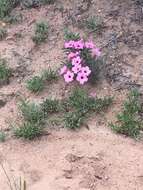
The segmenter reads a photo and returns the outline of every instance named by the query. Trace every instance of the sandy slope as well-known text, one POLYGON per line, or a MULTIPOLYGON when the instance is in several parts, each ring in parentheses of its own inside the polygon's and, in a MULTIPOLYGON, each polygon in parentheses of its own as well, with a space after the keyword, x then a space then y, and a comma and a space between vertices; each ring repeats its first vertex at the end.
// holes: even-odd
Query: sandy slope
MULTIPOLYGON (((20 176, 24 176, 28 184, 28 190, 105 190, 143 190, 143 154, 142 150, 143 146, 142 144, 133 140, 112 134, 108 129, 101 126, 96 127, 94 123, 90 122, 90 130, 84 129, 77 132, 73 132, 62 129, 59 131, 53 131, 49 136, 43 137, 41 139, 31 143, 14 140, 10 140, 5 143, 0 145, 1 159, 2 162, 9 174, 16 177, 20 176)), ((1 169, 0 172, 0 190, 7 190, 6 179, 1 169)))
MULTIPOLYGON (((48 130, 50 136, 44 136, 32 142, 18 140, 9 135, 5 143, 0 143, 0 162, 5 168, 9 176, 14 177, 17 179, 22 176, 27 180, 28 190, 143 190, 143 148, 142 141, 138 142, 125 137, 113 134, 107 127, 108 121, 115 120, 114 116, 120 109, 125 96, 125 91, 120 91, 116 92, 115 89, 126 88, 133 83, 138 86, 142 86, 143 82, 142 51, 142 29, 140 21, 139 13, 135 11, 139 10, 132 1, 102 0, 93 1, 93 4, 88 11, 83 5, 82 10, 78 9, 83 4, 83 0, 67 1, 61 1, 55 5, 39 8, 41 9, 20 10, 18 7, 17 11, 22 13, 24 18, 23 22, 16 25, 7 26, 8 30, 8 38, 0 43, 0 56, 8 60, 8 65, 14 70, 14 75, 11 79, 9 85, 0 87, 0 99, 6 99, 6 105, 0 109, 0 128, 7 130, 12 121, 19 121, 17 106, 19 100, 19 96, 24 97, 30 100, 42 101, 46 97, 52 97, 61 98, 67 95, 71 88, 66 88, 61 78, 57 84, 47 85, 42 93, 38 95, 34 95, 25 89, 25 81, 34 75, 40 74, 42 70, 48 68, 49 65, 55 68, 59 67, 64 57, 62 49, 64 40, 63 37, 63 28, 68 25, 75 31, 77 31, 86 36, 90 35, 88 31, 77 27, 76 22, 72 23, 74 19, 77 19, 76 14, 85 11, 80 18, 92 15, 96 13, 103 18, 106 27, 103 31, 102 35, 97 35, 94 39, 98 47, 103 47, 115 34, 122 36, 116 40, 108 47, 103 49, 103 54, 108 54, 107 63, 112 65, 108 74, 108 78, 109 84, 103 80, 98 86, 86 87, 90 91, 96 91, 98 96, 115 95, 115 102, 107 114, 100 116, 100 118, 93 116, 89 123, 89 131, 84 127, 78 131, 74 132, 62 128, 56 129, 52 129, 52 125, 48 130), (31 38, 34 32, 34 25, 35 21, 43 20, 48 21, 50 26, 49 37, 47 43, 43 44, 38 48, 34 46, 31 38), (63 12, 60 5, 64 6, 63 12), (21 34, 21 38, 16 37, 21 34)), ((0 166, 0 190, 9 190, 5 176, 0 166)))

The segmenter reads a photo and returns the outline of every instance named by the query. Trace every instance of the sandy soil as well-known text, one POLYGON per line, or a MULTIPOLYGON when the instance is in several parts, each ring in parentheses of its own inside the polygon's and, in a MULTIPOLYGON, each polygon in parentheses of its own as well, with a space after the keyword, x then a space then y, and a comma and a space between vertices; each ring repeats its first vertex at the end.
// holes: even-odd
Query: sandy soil
MULTIPOLYGON (((142 141, 139 142, 119 135, 113 134, 107 126, 107 123, 115 120, 115 116, 119 111, 128 89, 132 87, 137 87, 143 93, 143 30, 142 26, 143 18, 140 5, 136 5, 134 1, 110 0, 93 1, 92 6, 88 6, 88 1, 81 0, 67 1, 58 1, 53 5, 42 7, 37 9, 23 10, 19 8, 13 11, 21 12, 23 16, 23 22, 15 25, 7 25, 8 32, 8 36, 6 40, 0 42, 0 55, 8 60, 8 65, 12 68, 14 73, 9 85, 0 86, 0 99, 5 99, 6 103, 4 107, 0 107, 0 127, 8 132, 8 136, 5 142, 0 144, 0 162, 5 168, 9 176, 17 179, 21 176, 27 180, 28 190, 143 190, 143 146, 142 141), (24 97, 30 100, 40 101, 45 97, 50 97, 61 98, 67 95, 72 86, 66 87, 61 78, 57 84, 47 85, 42 93, 34 95, 27 90, 25 86, 25 81, 32 76, 41 73, 42 70, 51 66, 55 69, 59 67, 64 58, 64 54, 62 50, 64 40, 63 35, 63 30, 65 26, 69 26, 73 31, 77 31, 86 36, 92 35, 87 29, 79 27, 81 20, 92 15, 97 15, 102 17, 105 23, 105 27, 101 34, 93 37, 98 46, 102 47, 103 53, 107 55, 107 60, 106 77, 100 81, 98 85, 92 87, 87 85, 85 88, 90 91, 96 91, 98 96, 115 95, 115 101, 112 107, 105 114, 100 116, 92 115, 88 122, 89 129, 83 128, 75 132, 65 129, 60 126, 56 128, 51 126, 47 129, 49 136, 44 136, 32 142, 19 140, 15 139, 10 132, 10 124, 19 120, 17 105, 20 97, 24 97), (43 20, 43 17, 49 24, 50 28, 48 42, 36 48, 31 39, 34 32, 34 25, 36 21, 43 20), (18 38, 19 33, 23 36, 18 38)), ((8 190, 7 180, 0 166, 0 190, 8 190)))
MULTIPOLYGON (((29 190, 41 190, 45 189, 50 190, 96 190, 94 189, 102 190, 109 189, 113 190, 117 189, 124 190, 143 190, 143 154, 142 150, 143 146, 142 143, 136 142, 133 140, 112 134, 109 130, 101 125, 97 126, 95 125, 96 121, 93 122, 90 122, 90 130, 84 129, 77 132, 73 132, 63 129, 59 131, 54 131, 47 137, 43 137, 33 142, 29 142, 13 140, 10 140, 0 146, 0 150, 3 155, 1 159, 10 176, 15 176, 17 179, 21 174, 27 181, 29 190)), ((8 189, 5 176, 1 170, 0 172, 0 179, 1 189, 8 189)))

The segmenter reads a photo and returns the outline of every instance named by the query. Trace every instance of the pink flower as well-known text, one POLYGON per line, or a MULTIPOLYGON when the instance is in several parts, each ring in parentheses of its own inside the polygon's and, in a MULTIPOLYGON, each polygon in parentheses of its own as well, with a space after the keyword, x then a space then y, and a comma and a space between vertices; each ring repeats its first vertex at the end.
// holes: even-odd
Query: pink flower
POLYGON ((70 52, 68 55, 68 60, 70 60, 75 57, 79 55, 79 52, 73 53, 75 52, 70 52))
POLYGON ((87 66, 81 68, 81 73, 85 75, 85 76, 89 76, 91 72, 90 68, 87 66))
POLYGON ((59 74, 62 75, 65 73, 66 73, 67 69, 67 66, 66 65, 64 66, 60 69, 59 74))
POLYGON ((72 70, 76 75, 79 71, 80 73, 81 67, 80 63, 79 65, 74 65, 76 66, 72 67, 72 70))
POLYGON ((75 53, 71 52, 68 54, 68 60, 70 60, 75 57, 75 53))
POLYGON ((69 83, 73 81, 74 77, 74 73, 70 71, 67 71, 66 75, 65 73, 64 76, 65 82, 69 83))
POLYGON ((93 42, 91 41, 89 42, 85 42, 85 47, 89 49, 93 49, 95 46, 93 42))
POLYGON ((64 47, 67 48, 73 48, 74 47, 74 43, 76 43, 72 40, 68 41, 70 42, 65 42, 64 47))
POLYGON ((80 64, 82 60, 81 60, 80 56, 78 56, 72 59, 72 65, 75 65, 73 66, 80 64))
POLYGON ((97 56, 98 58, 101 54, 101 52, 99 48, 95 48, 93 49, 92 50, 92 55, 93 57, 97 56))
POLYGON ((75 41, 74 43, 74 47, 75 49, 79 49, 79 50, 84 48, 84 44, 83 40, 78 40, 80 41, 75 41))
POLYGON ((80 52, 78 50, 75 54, 76 56, 80 55, 80 52))
POLYGON ((77 81, 79 81, 79 83, 83 85, 84 83, 88 81, 88 77, 82 73, 80 72, 79 72, 76 78, 77 81))

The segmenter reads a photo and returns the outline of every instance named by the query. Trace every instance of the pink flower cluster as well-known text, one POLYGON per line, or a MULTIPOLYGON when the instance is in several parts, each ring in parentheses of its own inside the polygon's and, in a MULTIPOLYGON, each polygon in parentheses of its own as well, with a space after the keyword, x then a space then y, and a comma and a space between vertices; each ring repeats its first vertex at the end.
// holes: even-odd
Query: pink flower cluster
POLYGON ((91 73, 91 71, 90 69, 85 62, 81 56, 81 52, 85 49, 90 49, 91 51, 91 56, 94 58, 98 57, 101 55, 101 51, 96 47, 92 41, 84 42, 84 40, 80 39, 82 40, 75 41, 71 40, 67 42, 65 42, 64 47, 64 48, 68 50, 68 57, 67 55, 68 62, 71 64, 65 65, 60 69, 60 70, 59 74, 64 76, 65 82, 69 83, 76 79, 81 85, 82 85, 87 82, 89 77, 91 73), (70 65, 70 67, 67 66, 70 65))

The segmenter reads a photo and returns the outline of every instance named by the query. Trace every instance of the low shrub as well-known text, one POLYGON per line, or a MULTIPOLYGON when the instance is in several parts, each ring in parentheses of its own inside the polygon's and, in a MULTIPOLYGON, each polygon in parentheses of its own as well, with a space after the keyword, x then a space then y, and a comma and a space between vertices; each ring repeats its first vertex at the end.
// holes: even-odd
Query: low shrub
POLYGON ((22 114, 22 115, 26 121, 33 123, 43 123, 44 118, 44 114, 42 110, 41 106, 38 105, 34 103, 31 103, 27 101, 22 100, 19 105, 19 108, 22 114))
POLYGON ((10 0, 0 0, 0 18, 4 18, 5 16, 9 14, 9 13, 12 9, 12 4, 10 0))
POLYGON ((69 98, 69 104, 74 108, 77 110, 78 110, 83 113, 85 113, 89 111, 99 112, 104 110, 109 107, 112 103, 113 102, 113 98, 111 97, 97 98, 99 97, 94 98, 89 96, 83 89, 77 88, 73 91, 73 92, 69 98))
POLYGON ((21 23, 23 19, 23 18, 22 14, 18 14, 14 13, 15 14, 11 14, 7 16, 2 20, 5 20, 3 21, 7 23, 14 24, 21 23))
POLYGON ((82 126, 80 125, 82 125, 85 118, 85 115, 82 113, 78 111, 74 111, 76 112, 70 112, 66 113, 64 118, 65 126, 66 128, 73 129, 77 129, 78 128, 82 126))
POLYGON ((89 111, 92 103, 95 99, 92 98, 88 96, 88 95, 84 90, 80 88, 76 88, 70 96, 69 99, 69 103, 71 106, 72 107, 77 110, 78 110, 83 113, 85 113, 89 111))
POLYGON ((68 108, 66 111, 64 118, 65 126, 66 127, 73 129, 78 128, 81 126, 86 117, 90 115, 93 112, 101 113, 99 112, 104 111, 112 104, 113 100, 113 98, 112 97, 98 98, 99 97, 94 98, 89 96, 88 95, 83 89, 78 88, 76 89, 75 89, 69 98, 70 99, 66 101, 66 104, 68 108))
POLYGON ((19 2, 19 0, 0 0, 0 18, 2 19, 8 15, 9 15, 12 10, 19 2))
POLYGON ((71 31, 66 28, 65 30, 64 28, 64 38, 66 41, 73 40, 80 40, 80 34, 78 33, 71 32, 71 31))
POLYGON ((98 98, 93 101, 90 102, 90 109, 93 111, 98 112, 96 113, 106 110, 113 102, 113 97, 105 97, 103 98, 98 98))
POLYGON ((41 105, 42 109, 45 115, 46 114, 47 115, 51 113, 55 113, 59 111, 60 107, 60 104, 58 100, 55 100, 48 99, 44 100, 44 101, 41 105))
POLYGON ((103 21, 100 17, 94 16, 90 17, 89 19, 87 19, 85 24, 86 28, 88 28, 90 31, 95 32, 99 32, 103 29, 104 25, 103 21))
POLYGON ((54 81, 58 80, 58 76, 56 71, 55 71, 50 68, 48 69, 43 71, 41 78, 43 79, 43 81, 51 82, 54 81))
POLYGON ((43 71, 41 75, 42 76, 35 76, 26 82, 26 86, 29 91, 30 89, 30 91, 35 93, 37 92, 41 92, 44 88, 44 86, 46 82, 50 83, 54 81, 57 81, 58 80, 58 76, 56 71, 54 71, 50 68, 48 69, 43 71))
POLYGON ((35 31, 35 35, 32 37, 34 38, 32 38, 36 45, 37 44, 38 45, 44 42, 45 42, 48 37, 48 32, 49 28, 47 23, 45 22, 38 22, 40 23, 36 23, 35 31))
POLYGON ((55 113, 60 113, 60 115, 63 119, 61 120, 65 122, 65 127, 72 129, 74 129, 78 128, 82 125, 84 121, 92 112, 96 112, 99 113, 103 111, 109 107, 113 100, 114 99, 110 97, 100 98, 94 98, 88 95, 84 90, 80 88, 76 88, 68 98, 60 101, 60 100, 45 99, 41 104, 30 103, 27 101, 23 101, 23 99, 19 105, 20 110, 24 119, 24 123, 19 127, 15 128, 14 132, 15 136, 20 137, 27 139, 32 139, 40 135, 43 131, 43 127, 47 118, 50 123, 56 121, 54 120, 58 121, 58 125, 59 125, 59 121, 61 121, 60 117, 56 115, 56 118, 52 119, 52 114, 55 113))
POLYGON ((124 103, 123 106, 123 111, 117 115, 117 122, 115 124, 111 123, 109 125, 113 131, 135 138, 136 138, 140 135, 140 131, 143 126, 143 122, 139 114, 141 110, 141 106, 139 100, 139 95, 138 91, 134 90, 129 93, 128 98, 124 103))
POLYGON ((22 126, 19 127, 14 129, 14 135, 18 138, 22 138, 30 140, 32 140, 37 137, 41 135, 43 131, 43 127, 41 127, 39 123, 24 122, 22 125, 22 126))
POLYGON ((30 89, 30 91, 35 93, 38 92, 42 91, 44 88, 44 82, 42 78, 38 76, 34 76, 32 79, 28 80, 26 86, 29 91, 30 89))
POLYGON ((32 140, 36 137, 40 136, 43 132, 45 121, 45 116, 43 111, 42 110, 41 106, 32 102, 32 103, 27 101, 21 100, 20 105, 19 103, 19 108, 22 114, 24 120, 22 124, 17 127, 13 127, 14 130, 13 131, 15 136, 19 138, 23 138, 25 139, 32 140))

